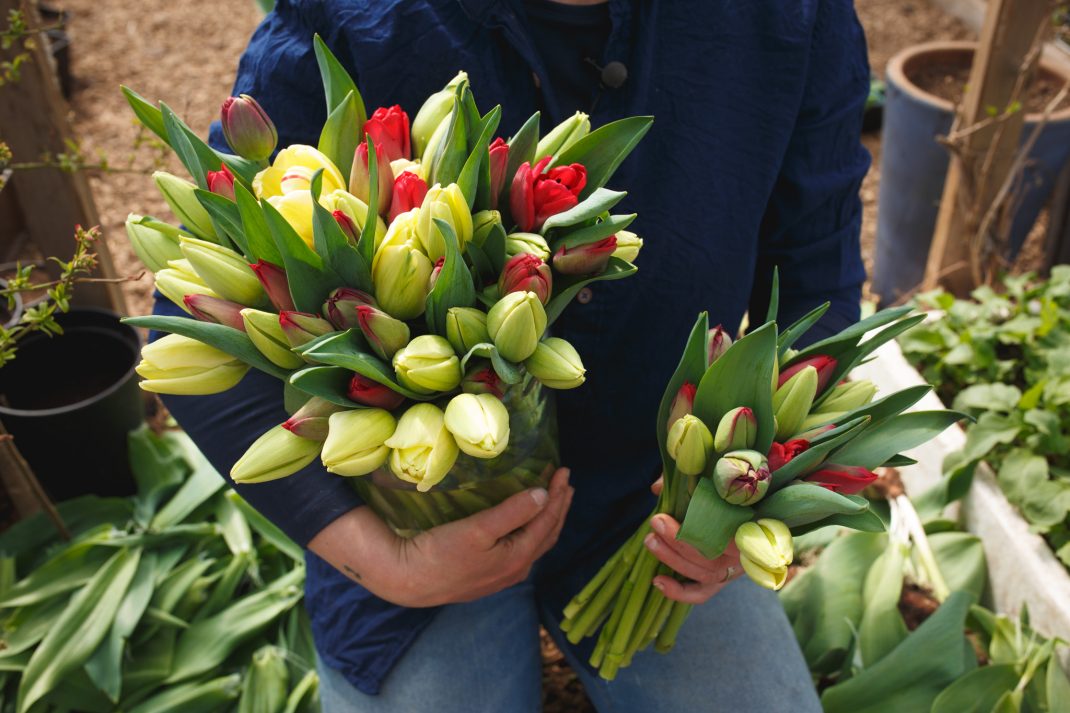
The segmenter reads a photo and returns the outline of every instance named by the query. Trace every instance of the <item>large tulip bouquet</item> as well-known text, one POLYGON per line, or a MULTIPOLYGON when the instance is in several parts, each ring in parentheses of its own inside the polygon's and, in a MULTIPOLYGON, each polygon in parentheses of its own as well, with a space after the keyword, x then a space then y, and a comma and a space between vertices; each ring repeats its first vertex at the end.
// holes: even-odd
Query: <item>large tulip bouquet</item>
MULTIPOLYGON (((882 344, 918 323, 924 316, 909 316, 910 307, 881 312, 799 352, 791 347, 826 311, 827 303, 782 332, 775 320, 775 294, 768 322, 735 342, 719 328, 709 331, 705 313, 699 317, 661 403, 656 426, 664 465, 664 484, 654 513, 668 513, 682 522, 679 537, 710 559, 721 555, 734 540, 744 572, 759 585, 774 590, 784 586, 793 556, 793 536, 831 525, 866 531, 882 531, 885 525, 859 493, 878 477, 872 470, 882 465, 905 465, 914 462, 900 453, 921 444, 963 417, 950 411, 904 412, 930 389, 924 385, 874 399, 876 388, 868 381, 844 381, 849 371, 882 344)), ((659 652, 669 651, 692 606, 670 600, 650 584, 655 574, 673 575, 643 544, 651 529, 648 519, 565 608, 562 626, 573 643, 598 634, 591 662, 609 680, 641 650, 653 644, 659 652)))
POLYGON ((317 37, 315 42, 329 113, 317 146, 291 145, 276 152, 277 130, 252 97, 229 98, 221 110, 224 134, 235 155, 215 151, 200 140, 165 104, 155 105, 123 89, 139 120, 172 147, 196 183, 160 172, 154 180, 183 228, 133 214, 126 225, 134 248, 155 275, 157 289, 193 317, 145 316, 130 323, 171 333, 144 348, 139 369, 144 389, 161 393, 203 395, 229 390, 253 367, 279 378, 293 416, 257 439, 232 469, 233 480, 250 484, 288 476, 320 457, 328 471, 347 478, 370 505, 400 533, 416 532, 477 511, 544 480, 557 455, 552 404, 545 389, 577 388, 586 379, 581 357, 566 340, 548 336, 548 329, 585 284, 631 276, 642 240, 625 229, 635 216, 609 213, 625 194, 602 187, 649 127, 650 117, 631 117, 591 131, 586 115, 576 114, 540 138, 536 113, 507 141, 495 137, 501 107, 480 114, 464 72, 425 102, 411 123, 400 106, 376 109, 369 119, 353 80, 317 37))

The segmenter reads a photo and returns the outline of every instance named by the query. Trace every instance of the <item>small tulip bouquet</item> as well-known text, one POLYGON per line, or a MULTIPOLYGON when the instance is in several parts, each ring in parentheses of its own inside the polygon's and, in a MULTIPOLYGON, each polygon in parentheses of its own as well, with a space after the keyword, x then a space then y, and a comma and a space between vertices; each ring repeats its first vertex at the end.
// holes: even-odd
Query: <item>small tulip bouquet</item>
MULTIPOLYGON (((904 412, 930 390, 927 386, 911 388, 873 400, 876 389, 869 381, 844 381, 849 371, 881 345, 918 323, 924 316, 909 316, 910 307, 883 311, 799 352, 791 347, 826 312, 827 303, 783 331, 776 322, 776 291, 767 323, 735 342, 718 327, 709 332, 705 313, 699 317, 659 408, 657 430, 664 467, 663 486, 655 512, 670 514, 682 523, 678 537, 709 558, 717 558, 734 541, 744 573, 759 585, 776 591, 785 584, 793 555, 793 537, 827 525, 881 532, 885 525, 859 493, 876 479, 875 467, 913 463, 900 453, 922 444, 964 416, 950 411, 904 412)), ((590 662, 608 680, 630 663, 635 653, 653 644, 659 652, 669 651, 692 606, 668 599, 650 583, 656 574, 673 575, 643 544, 651 528, 647 520, 566 607, 562 627, 571 642, 599 635, 590 662)))
POLYGON ((545 389, 574 389, 586 380, 581 357, 570 344, 547 331, 577 293, 590 282, 628 277, 643 241, 625 229, 636 216, 609 213, 625 194, 603 187, 653 121, 648 116, 625 119, 591 131, 586 115, 576 114, 540 138, 536 113, 507 141, 495 137, 501 107, 480 114, 464 72, 424 103, 412 122, 400 107, 379 108, 369 118, 354 82, 317 36, 314 44, 325 88, 328 116, 316 147, 294 144, 276 152, 277 134, 271 120, 251 96, 232 97, 222 105, 222 129, 234 155, 218 152, 199 139, 165 104, 155 105, 123 88, 138 119, 172 147, 196 182, 159 172, 154 180, 182 227, 131 214, 126 226, 134 248, 155 275, 157 290, 191 315, 187 318, 155 315, 129 319, 131 324, 171 333, 144 348, 138 369, 144 390, 170 394, 207 395, 231 389, 253 367, 280 379, 292 416, 257 439, 231 470, 235 482, 253 483, 290 476, 319 457, 329 472, 348 478, 367 503, 401 534, 413 533, 476 512, 543 481, 558 456, 552 404, 545 389))

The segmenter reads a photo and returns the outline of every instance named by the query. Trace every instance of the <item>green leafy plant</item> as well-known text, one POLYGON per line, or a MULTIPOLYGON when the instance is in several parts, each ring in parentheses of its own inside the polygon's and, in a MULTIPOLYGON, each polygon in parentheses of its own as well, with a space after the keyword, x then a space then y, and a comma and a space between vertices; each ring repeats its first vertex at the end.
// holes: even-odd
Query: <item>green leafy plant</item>
POLYGON ((898 338, 902 350, 927 380, 938 385, 938 393, 947 405, 978 417, 968 429, 965 449, 946 460, 945 469, 952 477, 969 476, 978 462, 984 459, 995 469, 1002 490, 1035 530, 1043 534, 1064 564, 1070 566, 1070 265, 1053 267, 1050 279, 1041 282, 1032 274, 1004 278, 1002 293, 986 286, 973 291, 971 300, 958 300, 941 291, 918 296, 919 306, 943 312, 940 318, 925 322, 898 338))
POLYGON ((144 428, 131 435, 130 449, 139 494, 131 498, 81 497, 57 505, 72 538, 61 543, 49 522, 40 515, 22 522, 0 536, 0 712, 79 710, 87 712, 210 711, 225 709, 270 713, 318 711, 318 685, 308 619, 300 605, 304 578, 303 551, 232 492, 186 436, 174 432, 158 436, 144 428))

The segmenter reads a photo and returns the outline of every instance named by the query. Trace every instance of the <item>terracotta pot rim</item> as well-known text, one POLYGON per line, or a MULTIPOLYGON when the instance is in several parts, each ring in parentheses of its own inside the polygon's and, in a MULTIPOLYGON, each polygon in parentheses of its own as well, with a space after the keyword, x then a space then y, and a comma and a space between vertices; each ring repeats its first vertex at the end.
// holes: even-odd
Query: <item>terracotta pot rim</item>
MULTIPOLYGON (((949 101, 923 90, 907 77, 906 66, 922 57, 939 54, 949 54, 974 53, 978 43, 971 41, 934 41, 910 46, 900 51, 889 60, 886 70, 887 80, 912 96, 915 100, 948 113, 954 112, 954 105, 949 101)), ((1041 58, 1040 70, 1057 78, 1070 79, 1069 75, 1058 66, 1041 58)), ((1060 123, 1070 121, 1070 105, 1051 113, 1047 123, 1060 123)), ((1025 120, 1027 124, 1039 122, 1042 116, 1041 112, 1033 112, 1026 115, 1025 120)))

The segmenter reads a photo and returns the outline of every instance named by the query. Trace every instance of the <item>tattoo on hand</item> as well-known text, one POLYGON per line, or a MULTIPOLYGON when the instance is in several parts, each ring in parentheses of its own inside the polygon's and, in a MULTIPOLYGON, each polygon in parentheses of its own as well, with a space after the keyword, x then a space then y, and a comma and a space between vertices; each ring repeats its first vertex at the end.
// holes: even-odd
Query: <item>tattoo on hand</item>
POLYGON ((348 565, 343 565, 343 570, 354 580, 359 582, 363 579, 360 574, 354 570, 348 565))

